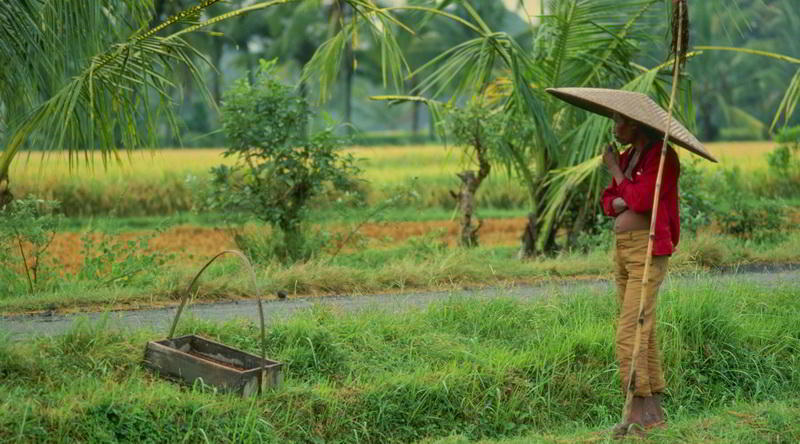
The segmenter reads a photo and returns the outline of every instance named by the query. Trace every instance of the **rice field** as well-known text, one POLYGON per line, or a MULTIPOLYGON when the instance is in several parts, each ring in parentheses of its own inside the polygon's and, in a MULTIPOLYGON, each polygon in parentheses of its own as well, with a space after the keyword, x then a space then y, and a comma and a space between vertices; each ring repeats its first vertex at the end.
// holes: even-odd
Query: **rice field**
MULTIPOLYGON (((233 158, 223 158, 221 148, 179 149, 147 150, 120 154, 119 159, 104 164, 98 154, 94 156, 81 154, 71 161, 66 153, 25 153, 14 160, 11 171, 11 191, 19 197, 31 195, 61 202, 64 212, 70 216, 147 216, 170 215, 190 211, 201 201, 209 169, 222 163, 232 164, 233 158)), ((450 192, 457 189, 461 183, 454 173, 474 168, 458 149, 452 146, 428 145, 424 146, 355 147, 345 150, 359 160, 368 205, 374 205, 404 190, 415 190, 419 198, 417 205, 426 208, 452 209, 455 204, 450 192)), ((721 160, 719 164, 702 161, 697 162, 703 168, 729 168, 736 165, 744 172, 766 170, 766 154, 776 146, 771 142, 729 142, 707 144, 708 149, 721 160)), ((518 180, 499 168, 495 168, 482 186, 477 199, 481 208, 509 209, 523 208, 528 201, 528 192, 518 180)), ((700 158, 680 149, 683 161, 700 158)))
MULTIPOLYGON (((105 168, 99 155, 79 156, 71 167, 67 153, 45 153, 35 152, 18 156, 12 165, 12 183, 19 184, 38 182, 43 185, 68 180, 116 181, 134 179, 138 181, 157 180, 169 174, 205 174, 211 167, 223 163, 232 164, 232 159, 222 157, 220 148, 176 149, 148 150, 121 154, 119 161, 112 161, 105 168)), ((415 177, 422 179, 450 177, 468 164, 458 150, 452 147, 428 145, 424 146, 413 146, 359 147, 345 150, 361 160, 365 179, 377 183, 394 183, 407 181, 415 177)), ((745 170, 759 169, 766 166, 766 154, 777 146, 775 142, 721 142, 705 144, 710 152, 720 160, 720 166, 738 166, 745 170)), ((683 159, 692 155, 681 152, 683 159)))

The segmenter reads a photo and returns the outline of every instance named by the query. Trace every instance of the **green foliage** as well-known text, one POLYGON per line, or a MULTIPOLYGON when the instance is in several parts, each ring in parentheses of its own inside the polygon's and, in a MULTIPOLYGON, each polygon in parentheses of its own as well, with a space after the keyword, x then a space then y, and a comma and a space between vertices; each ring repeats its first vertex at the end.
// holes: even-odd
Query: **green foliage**
POLYGON ((129 240, 125 240, 105 233, 85 232, 81 237, 81 255, 83 261, 77 273, 73 276, 67 276, 67 280, 86 281, 95 286, 103 286, 112 285, 116 287, 126 287, 136 284, 136 279, 143 276, 152 277, 160 271, 164 265, 175 258, 175 254, 161 251, 150 247, 150 241, 164 230, 161 228, 153 232, 137 236, 129 240))
MULTIPOLYGON (((575 427, 599 429, 617 422, 621 401, 613 345, 613 327, 616 315, 613 291, 575 290, 544 301, 483 295, 455 295, 420 309, 373 308, 346 314, 330 308, 317 307, 271 323, 268 357, 286 363, 283 386, 251 400, 217 394, 201 386, 185 387, 156 377, 140 367, 142 344, 159 336, 152 332, 116 330, 108 322, 94 327, 83 324, 63 336, 11 343, 0 340, 0 358, 0 394, 0 441, 30 441, 179 440, 225 442, 413 442, 439 439, 459 432, 468 441, 522 437, 535 431, 552 437, 575 427)), ((800 390, 800 330, 795 318, 800 305, 796 283, 758 284, 735 278, 676 280, 659 294, 660 337, 668 386, 665 400, 671 424, 708 415, 709 409, 730 409, 733 402, 795 401, 800 390)), ((258 353, 258 327, 252 322, 189 321, 181 328, 243 350, 258 353)), ((787 426, 770 417, 775 436, 786 437, 787 426)))
POLYGON ((327 183, 335 190, 349 191, 355 188, 354 176, 358 173, 353 157, 336 152, 341 143, 330 127, 312 134, 307 134, 310 110, 307 101, 275 78, 275 62, 262 61, 253 83, 245 78, 239 80, 231 90, 226 93, 222 111, 222 124, 230 145, 223 155, 236 157, 237 163, 231 167, 223 165, 212 169, 211 208, 226 213, 248 213, 280 230, 283 237, 280 257, 292 260, 304 259, 309 256, 304 250, 303 221, 307 219, 308 203, 314 197, 322 193, 327 183))
POLYGON ((745 188, 742 182, 744 179, 738 167, 722 171, 709 185, 717 190, 713 218, 719 225, 722 232, 756 242, 776 242, 786 238, 786 208, 784 204, 774 200, 750 198, 742 195, 741 190, 745 188))
POLYGON ((776 140, 778 143, 790 146, 795 150, 800 149, 800 124, 795 126, 782 128, 778 133, 776 140))
POLYGON ((776 138, 776 140, 780 145, 771 152, 767 153, 767 157, 768 169, 767 173, 768 177, 765 181, 769 184, 768 189, 773 195, 783 197, 792 197, 797 196, 800 191, 800 126, 782 128, 776 138))
POLYGON ((681 162, 681 168, 679 180, 680 211, 681 227, 682 231, 696 235, 699 229, 705 227, 711 222, 711 218, 714 211, 714 198, 707 185, 706 175, 709 173, 700 166, 700 162, 705 162, 693 156, 690 162, 681 162))
POLYGON ((723 232, 758 242, 775 242, 785 239, 787 235, 785 231, 786 223, 786 207, 782 204, 774 201, 746 199, 737 199, 722 204, 716 217, 723 232))
POLYGON ((0 292, 5 294, 19 292, 26 287, 30 293, 36 293, 55 274, 44 261, 49 246, 62 221, 62 217, 58 212, 59 206, 58 202, 31 198, 14 200, 0 210, 0 265, 0 292))

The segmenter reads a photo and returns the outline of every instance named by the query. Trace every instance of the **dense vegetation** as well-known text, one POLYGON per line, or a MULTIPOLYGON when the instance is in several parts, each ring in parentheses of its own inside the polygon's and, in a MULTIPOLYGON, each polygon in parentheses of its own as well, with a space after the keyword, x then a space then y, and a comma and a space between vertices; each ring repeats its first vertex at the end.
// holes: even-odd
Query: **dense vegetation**
MULTIPOLYGON (((277 321, 268 328, 268 355, 287 364, 284 386, 253 400, 218 394, 200 384, 187 388, 162 380, 140 366, 144 342, 162 337, 150 331, 124 332, 110 324, 81 325, 64 335, 20 344, 0 341, 0 439, 19 442, 94 441, 331 442, 413 442, 454 436, 443 442, 516 437, 522 441, 599 439, 585 430, 610 426, 617 418, 621 398, 613 355, 614 295, 587 290, 538 301, 505 297, 488 300, 458 295, 425 308, 399 312, 379 307, 352 315, 319 306, 288 321, 277 321)), ((800 389, 800 324, 796 323, 800 307, 797 281, 754 285, 738 278, 671 279, 660 297, 661 334, 669 388, 666 408, 674 425, 668 432, 653 432, 657 441, 700 439, 707 443, 750 438, 755 441, 792 441, 800 437, 797 425, 800 389), (696 415, 717 414, 696 427, 696 415)), ((220 324, 188 320, 178 332, 200 334, 255 353, 258 348, 256 325, 244 322, 220 324)))
MULTIPOLYGON (((611 137, 609 120, 578 111, 543 92, 549 86, 598 86, 643 91, 665 105, 672 81, 661 35, 668 32, 667 14, 681 2, 665 0, 554 0, 527 15, 542 15, 530 24, 500 1, 409 1, 406 8, 389 8, 380 0, 280 1, 98 0, 94 2, 6 1, 0 12, 0 114, 0 313, 89 311, 174 304, 206 256, 233 245, 255 261, 258 286, 269 294, 318 295, 513 285, 567 277, 607 277, 611 272, 611 220, 601 215, 596 196, 609 179, 599 166, 599 150, 611 137), (496 243, 483 238, 475 218, 522 222, 530 236, 520 244, 520 228, 496 243), (222 149, 156 151, 148 164, 136 149, 160 146, 218 146, 222 149), (343 134, 357 145, 423 143, 427 146, 341 149, 343 134), (460 242, 447 232, 457 212, 462 216, 460 242), (402 227, 439 223, 408 237, 402 227), (177 248, 160 244, 170 234, 181 242, 177 248), (311 98, 319 97, 322 113, 311 113, 311 98), (65 151, 65 156, 43 159, 39 152, 65 151), (122 148, 136 161, 124 162, 122 148)), ((201 384, 184 388, 159 379, 139 366, 144 342, 161 336, 146 330, 122 332, 109 323, 79 325, 63 335, 15 343, 0 332, 0 441, 467 442, 478 439, 510 442, 595 440, 585 431, 613 423, 620 403, 612 351, 614 304, 610 293, 570 292, 542 301, 451 297, 420 310, 350 314, 317 307, 294 318, 272 323, 268 333, 269 355, 287 364, 285 385, 253 401, 217 394, 201 384)), ((672 428, 654 435, 656 441, 797 441, 800 437, 799 311, 797 282, 746 283, 745 278, 680 278, 722 268, 800 262, 800 128, 793 112, 800 97, 796 31, 800 17, 791 0, 739 0, 692 3, 692 38, 697 48, 680 80, 676 117, 708 141, 774 139, 770 143, 711 146, 724 162, 716 167, 682 155, 681 206, 683 235, 660 306, 672 428)), ((214 263, 193 295, 198 300, 251 299, 254 290, 234 261, 214 263)), ((220 325, 192 320, 180 327, 250 351, 256 349, 256 326, 243 321, 220 325)))

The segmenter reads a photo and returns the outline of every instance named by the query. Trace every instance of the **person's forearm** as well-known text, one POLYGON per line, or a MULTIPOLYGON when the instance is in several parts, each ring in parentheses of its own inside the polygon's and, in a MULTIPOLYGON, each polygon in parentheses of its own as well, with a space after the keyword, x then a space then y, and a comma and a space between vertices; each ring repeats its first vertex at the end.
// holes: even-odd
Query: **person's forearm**
POLYGON ((627 210, 628 208, 627 204, 622 197, 616 197, 612 202, 612 207, 615 213, 619 214, 627 210))

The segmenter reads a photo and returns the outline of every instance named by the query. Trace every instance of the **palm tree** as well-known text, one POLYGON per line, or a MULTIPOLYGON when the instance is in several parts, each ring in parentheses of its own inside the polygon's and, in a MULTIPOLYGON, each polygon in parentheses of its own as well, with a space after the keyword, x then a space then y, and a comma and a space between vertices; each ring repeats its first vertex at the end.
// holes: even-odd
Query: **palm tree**
MULTIPOLYGON (((90 162, 94 151, 99 152, 103 163, 119 158, 118 148, 132 149, 156 145, 157 128, 165 121, 177 135, 177 122, 170 91, 178 84, 175 66, 184 66, 206 95, 211 96, 205 86, 196 60, 208 60, 186 40, 191 35, 201 32, 224 20, 283 4, 305 2, 316 3, 312 0, 274 0, 249 3, 233 11, 213 15, 211 8, 222 0, 205 0, 162 21, 155 14, 152 3, 139 0, 99 0, 88 2, 65 2, 58 0, 18 0, 5 2, 0 7, 0 57, 4 62, 0 68, 0 126, 3 148, 0 158, 0 205, 12 198, 9 186, 9 167, 19 150, 31 147, 52 150, 65 149, 69 151, 71 164, 77 165, 82 150, 86 162, 90 162)), ((391 12, 377 7, 373 0, 337 0, 350 6, 358 17, 332 37, 334 42, 344 42, 360 29, 369 29, 388 55, 386 66, 399 78, 403 77, 403 58, 390 36, 400 27, 409 29, 393 17, 391 12)), ((318 64, 313 67, 322 72, 321 86, 324 91, 332 86, 331 65, 318 64)), ((326 57, 342 57, 343 45, 333 44, 320 48, 326 57)))
MULTIPOLYGON (((643 47, 652 40, 653 28, 663 21, 664 12, 674 4, 669 0, 551 0, 540 25, 535 31, 535 46, 532 54, 527 53, 513 37, 491 29, 475 11, 469 0, 456 2, 469 13, 469 21, 440 10, 436 13, 460 22, 472 30, 476 37, 444 52, 417 71, 427 73, 415 96, 383 96, 389 100, 412 100, 427 103, 437 116, 438 100, 451 101, 461 96, 494 91, 497 106, 509 113, 524 113, 536 128, 536 136, 526 147, 508 147, 498 159, 502 166, 516 173, 529 189, 532 208, 521 240, 520 256, 527 257, 556 248, 555 236, 560 227, 575 232, 582 230, 587 222, 593 220, 601 184, 605 182, 599 167, 601 147, 610 141, 610 120, 597 116, 593 116, 552 98, 544 90, 549 87, 570 86, 619 88, 647 93, 664 104, 668 101, 669 62, 647 68, 636 63, 643 47)), ((690 84, 684 76, 680 81, 682 93, 676 117, 691 128, 694 122, 690 84)), ((800 95, 800 80, 795 77, 778 112, 790 115, 800 95)), ((796 59, 769 53, 759 53, 793 63, 799 63, 796 59)), ((723 48, 744 53, 747 49, 723 48)), ((716 48, 704 47, 708 52, 716 48)))

